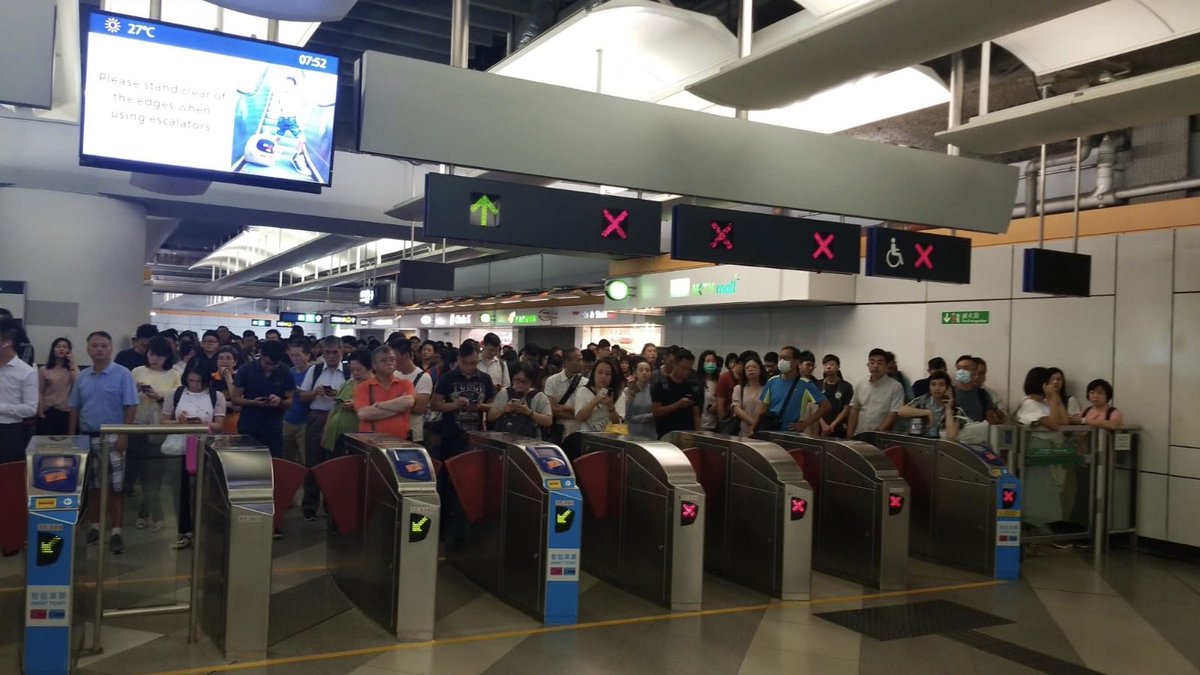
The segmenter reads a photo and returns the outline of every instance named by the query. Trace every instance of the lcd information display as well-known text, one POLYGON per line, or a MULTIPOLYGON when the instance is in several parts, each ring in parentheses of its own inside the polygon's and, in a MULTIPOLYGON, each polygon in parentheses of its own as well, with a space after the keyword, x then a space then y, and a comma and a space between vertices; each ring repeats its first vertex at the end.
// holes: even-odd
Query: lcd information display
POLYGON ((84 107, 81 128, 81 164, 136 171, 178 173, 211 179, 314 191, 331 182, 335 108, 338 86, 338 58, 308 51, 122 15, 96 11, 87 15, 84 66, 84 107))

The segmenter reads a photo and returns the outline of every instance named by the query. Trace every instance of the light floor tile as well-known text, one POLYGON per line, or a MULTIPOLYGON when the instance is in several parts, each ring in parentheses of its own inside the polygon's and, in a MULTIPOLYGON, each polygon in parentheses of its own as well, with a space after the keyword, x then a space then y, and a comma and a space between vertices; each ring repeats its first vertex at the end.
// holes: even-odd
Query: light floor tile
POLYGON ((782 673, 807 673, 825 675, 859 675, 859 662, 857 658, 839 658, 817 654, 810 654, 760 648, 752 648, 746 656, 737 675, 778 675, 782 673))
MULTIPOLYGON (((109 625, 105 625, 101 635, 103 644, 104 653, 94 656, 84 657, 79 660, 79 667, 82 668, 99 663, 107 659, 145 644, 163 636, 159 633, 136 630, 109 625)), ((85 632, 85 644, 90 646, 92 638, 91 623, 85 632)))
POLYGON ((385 653, 368 662, 367 666, 389 672, 418 673, 424 675, 474 675, 481 673, 501 659, 520 643, 523 638, 501 639, 409 649, 385 653))

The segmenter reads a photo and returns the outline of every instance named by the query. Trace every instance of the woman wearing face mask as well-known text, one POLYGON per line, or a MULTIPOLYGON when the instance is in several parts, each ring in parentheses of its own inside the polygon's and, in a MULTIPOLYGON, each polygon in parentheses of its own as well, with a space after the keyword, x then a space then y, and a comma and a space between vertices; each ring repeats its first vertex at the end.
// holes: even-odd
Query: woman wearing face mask
POLYGON ((718 422, 718 416, 716 394, 716 388, 721 368, 721 359, 714 350, 704 350, 698 360, 699 373, 704 384, 704 406, 701 418, 701 429, 708 431, 716 431, 718 422))
POLYGON ((618 367, 613 359, 601 359, 593 366, 587 385, 579 387, 574 395, 576 420, 581 423, 580 431, 604 431, 609 424, 621 424, 626 407, 626 398, 617 379, 618 367))
POLYGON ((652 404, 650 389, 650 381, 653 374, 653 366, 646 360, 638 356, 632 356, 630 361, 635 379, 625 389, 625 397, 628 405, 626 417, 631 438, 645 440, 658 440, 653 414, 651 410, 652 404))
MULTIPOLYGON (((164 436, 131 435, 129 442, 129 454, 127 460, 127 485, 141 482, 141 498, 136 525, 140 530, 149 527, 156 532, 162 528, 164 516, 160 496, 166 458, 160 453, 164 436)), ((139 401, 135 417, 135 424, 160 424, 164 398, 173 395, 180 385, 180 375, 173 367, 173 350, 167 339, 156 337, 148 343, 146 355, 148 365, 133 368, 132 375, 139 393, 139 401)))
POLYGON ((909 434, 931 438, 944 438, 950 440, 956 440, 958 436, 958 425, 955 416, 955 407, 953 389, 949 375, 943 371, 935 371, 929 375, 929 393, 916 398, 900 409, 899 416, 921 421, 916 427, 910 421, 909 434))
POLYGON ((756 425, 759 408, 758 403, 761 397, 763 388, 766 383, 766 371, 765 367, 757 354, 753 352, 746 352, 741 355, 742 368, 738 383, 733 390, 731 404, 733 412, 741 422, 741 428, 747 430, 753 429, 756 425))

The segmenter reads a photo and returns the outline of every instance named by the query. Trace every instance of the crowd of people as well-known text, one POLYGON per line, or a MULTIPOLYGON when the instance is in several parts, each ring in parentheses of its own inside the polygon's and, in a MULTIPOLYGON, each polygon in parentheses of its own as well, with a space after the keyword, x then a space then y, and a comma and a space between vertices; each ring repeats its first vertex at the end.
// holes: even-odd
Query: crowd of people
MULTIPOLYGON (((1011 416, 1001 397, 987 385, 987 362, 968 354, 955 359, 953 371, 940 356, 929 360, 926 376, 910 384, 890 351, 876 348, 867 353, 866 376, 851 384, 837 354, 825 354, 819 363, 814 353, 790 345, 761 355, 752 350, 726 354, 647 344, 636 354, 603 340, 583 348, 505 347, 494 333, 456 345, 393 334, 384 342, 349 337, 313 339, 296 327, 287 339, 272 328, 261 339, 249 329, 239 338, 223 326, 200 334, 138 326, 131 346, 117 353, 110 334, 98 330, 87 336, 88 367, 79 368, 67 337, 52 341, 44 365, 33 366, 34 351, 19 324, 0 311, 0 461, 21 461, 30 434, 85 434, 99 453, 103 425, 181 423, 253 437, 276 456, 313 467, 332 456, 342 433, 384 432, 423 444, 435 458, 446 459, 464 451, 469 433, 489 428, 559 442, 576 431, 615 431, 636 439, 656 439, 676 430, 705 430, 732 434, 781 429, 841 439, 876 430, 978 442, 987 441, 987 426, 1011 422, 1052 430, 1079 423, 1114 429, 1122 424, 1121 413, 1111 406, 1112 386, 1101 378, 1088 383, 1086 409, 1069 396, 1064 373, 1057 368, 1033 367, 1025 378, 1022 399, 1011 416)), ((109 438, 111 551, 121 553, 125 497, 136 497, 136 527, 159 530, 165 521, 162 499, 166 456, 188 452, 167 436, 125 435, 109 438)), ((181 462, 176 548, 189 548, 192 540, 188 462, 181 462)), ((305 521, 317 520, 322 497, 310 474, 300 503, 305 521)), ((98 543, 102 533, 94 525, 88 543, 98 543)))

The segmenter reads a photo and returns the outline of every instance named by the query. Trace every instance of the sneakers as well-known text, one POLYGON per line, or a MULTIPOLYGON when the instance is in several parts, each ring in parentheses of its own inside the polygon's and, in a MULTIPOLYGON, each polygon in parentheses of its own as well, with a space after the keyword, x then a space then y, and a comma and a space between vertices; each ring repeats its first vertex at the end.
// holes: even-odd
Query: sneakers
POLYGON ((164 526, 164 520, 150 520, 150 529, 154 532, 158 532, 162 530, 164 526))
POLYGON ((315 522, 317 519, 315 512, 305 512, 303 515, 303 519, 307 522, 315 522))
POLYGON ((1074 544, 1070 542, 1052 542, 1051 545, 1054 549, 1064 550, 1073 548, 1074 544))
POLYGON ((172 544, 171 548, 177 550, 189 549, 192 545, 192 535, 188 534, 183 534, 178 537, 176 541, 172 544))
POLYGON ((281 540, 283 537, 281 530, 279 528, 275 528, 272 536, 273 540, 281 540))
POLYGON ((110 552, 115 555, 122 554, 124 550, 123 539, 121 533, 113 533, 110 538, 109 546, 110 548, 110 552))
POLYGON ((100 537, 99 530, 96 528, 89 528, 87 535, 86 542, 88 546, 97 545, 99 541, 100 537))
POLYGON ((135 524, 138 529, 146 529, 148 522, 146 518, 138 517, 135 524))

